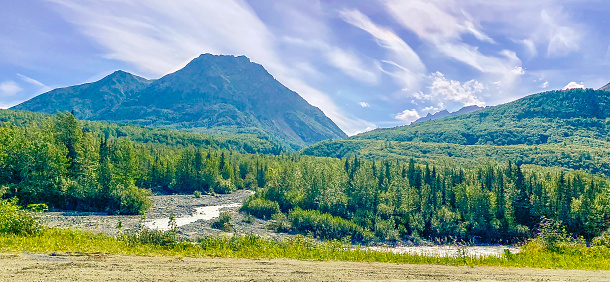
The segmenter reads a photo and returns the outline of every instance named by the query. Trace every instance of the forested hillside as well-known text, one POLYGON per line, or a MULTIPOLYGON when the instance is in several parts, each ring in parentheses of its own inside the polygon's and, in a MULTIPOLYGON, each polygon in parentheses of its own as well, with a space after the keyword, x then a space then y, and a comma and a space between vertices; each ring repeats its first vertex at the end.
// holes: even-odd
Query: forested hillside
MULTIPOLYGON (((511 162, 482 162, 475 165, 458 165, 451 161, 429 165, 400 160, 368 161, 358 157, 341 159, 303 156, 295 153, 269 154, 242 154, 236 151, 210 146, 189 144, 188 133, 182 142, 136 142, 127 136, 118 136, 104 133, 108 127, 102 123, 88 128, 68 112, 27 121, 28 113, 5 111, 6 118, 11 117, 19 126, 7 122, 0 125, 0 185, 4 198, 17 197, 21 204, 45 203, 56 209, 69 209, 128 214, 142 213, 150 206, 149 193, 229 193, 238 189, 251 189, 258 192, 244 204, 243 210, 255 216, 272 220, 271 227, 280 232, 309 233, 322 239, 347 238, 360 242, 450 238, 490 242, 516 241, 530 236, 543 217, 559 220, 572 232, 590 238, 607 229, 610 221, 610 184, 607 179, 576 171, 534 166, 521 166, 511 162)), ((127 132, 138 131, 138 127, 128 127, 127 132)), ((161 131, 165 139, 173 133, 161 131)))
MULTIPOLYGON (((116 124, 107 122, 79 120, 79 124, 85 132, 89 132, 98 138, 110 138, 127 137, 133 141, 140 143, 157 143, 163 145, 182 147, 189 146, 195 146, 202 149, 226 149, 242 153, 256 153, 277 155, 285 149, 282 146, 267 139, 262 138, 249 134, 204 134, 173 130, 161 129, 125 124, 116 124)), ((8 122, 19 127, 28 127, 33 126, 40 127, 51 122, 55 119, 54 115, 24 111, 0 110, 0 123, 8 122)))
POLYGON ((524 164, 533 164, 552 167, 556 166, 574 169, 582 169, 589 172, 610 176, 610 151, 607 150, 610 140, 608 133, 610 129, 610 92, 590 89, 573 89, 565 91, 553 91, 532 95, 510 103, 467 114, 399 127, 387 129, 379 129, 342 140, 326 140, 303 149, 303 153, 308 155, 340 157, 358 155, 368 159, 408 159, 412 157, 426 162, 449 157, 460 163, 474 163, 484 159, 493 159, 499 161, 514 161, 524 164))
POLYGON ((400 141, 411 141, 460 144, 465 145, 532 145, 563 142, 568 137, 576 137, 590 138, 605 141, 610 141, 610 121, 610 92, 590 89, 573 89, 562 91, 552 91, 531 95, 509 103, 466 114, 411 125, 385 129, 378 129, 355 136, 351 139, 362 140, 366 139, 400 141))

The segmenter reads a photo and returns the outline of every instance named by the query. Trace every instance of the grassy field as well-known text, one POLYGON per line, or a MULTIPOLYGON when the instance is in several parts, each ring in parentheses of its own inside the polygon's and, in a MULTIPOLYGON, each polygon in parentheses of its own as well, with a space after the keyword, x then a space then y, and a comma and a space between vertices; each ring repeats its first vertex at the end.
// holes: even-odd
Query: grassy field
POLYGON ((506 253, 499 257, 435 257, 360 250, 350 250, 350 246, 337 241, 321 243, 307 237, 300 236, 280 241, 262 238, 255 235, 228 237, 208 237, 195 244, 191 242, 172 243, 171 240, 162 240, 157 236, 143 235, 126 237, 119 239, 106 235, 67 229, 59 229, 49 228, 31 236, 4 234, 0 236, 0 251, 7 253, 31 252, 36 253, 64 253, 151 256, 184 257, 211 257, 265 259, 275 259, 280 258, 304 260, 333 261, 350 261, 396 263, 452 265, 457 266, 502 266, 556 269, 610 270, 610 248, 604 247, 566 246, 550 251, 542 247, 535 241, 522 247, 522 252, 515 254, 506 253))

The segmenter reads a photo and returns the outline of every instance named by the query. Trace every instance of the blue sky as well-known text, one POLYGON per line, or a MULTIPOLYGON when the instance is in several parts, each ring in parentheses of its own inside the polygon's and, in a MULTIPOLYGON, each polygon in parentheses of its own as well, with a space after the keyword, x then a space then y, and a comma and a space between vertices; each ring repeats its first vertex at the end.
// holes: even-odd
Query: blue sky
POLYGON ((157 78, 179 69, 201 53, 246 55, 254 62, 262 64, 276 79, 297 92, 311 104, 320 108, 349 135, 379 127, 389 127, 407 124, 421 116, 444 109, 454 111, 466 105, 497 105, 534 93, 567 87, 599 88, 610 81, 610 36, 608 32, 610 9, 610 2, 603 0, 473 1, 375 0, 360 1, 190 0, 171 1, 157 0, 26 0, 16 1, 2 0, 0 4, 0 108, 6 108, 54 88, 95 81, 119 68, 147 78, 157 78))

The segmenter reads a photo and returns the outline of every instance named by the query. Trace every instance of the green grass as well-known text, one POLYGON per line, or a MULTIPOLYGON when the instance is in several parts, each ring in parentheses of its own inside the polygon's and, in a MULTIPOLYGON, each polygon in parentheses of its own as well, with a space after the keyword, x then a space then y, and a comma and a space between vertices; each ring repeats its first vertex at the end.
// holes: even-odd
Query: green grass
POLYGON ((494 266, 577 269, 594 270, 610 270, 610 249, 605 247, 565 246, 552 252, 547 250, 534 241, 524 245, 523 252, 516 254, 506 254, 500 257, 487 257, 483 258, 467 257, 452 258, 397 254, 364 250, 349 250, 349 246, 337 241, 331 241, 320 243, 308 237, 300 236, 280 241, 261 238, 255 235, 227 237, 210 237, 202 239, 198 244, 187 242, 174 243, 163 246, 136 242, 132 240, 121 240, 107 235, 68 229, 47 228, 35 235, 28 236, 12 234, 0 234, 0 252, 21 252, 25 251, 41 253, 100 253, 122 255, 154 256, 207 257, 222 257, 262 259, 286 258, 304 260, 328 260, 426 264, 462 265, 473 266, 483 265, 494 266))

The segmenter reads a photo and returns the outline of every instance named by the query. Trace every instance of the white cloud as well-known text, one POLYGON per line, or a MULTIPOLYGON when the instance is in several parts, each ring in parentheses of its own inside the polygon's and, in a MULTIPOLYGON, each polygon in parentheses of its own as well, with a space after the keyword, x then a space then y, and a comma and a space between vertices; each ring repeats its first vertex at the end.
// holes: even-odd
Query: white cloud
POLYGON ((0 93, 1 93, 5 96, 12 96, 22 91, 22 89, 15 81, 9 80, 11 81, 7 81, 0 83, 0 93))
POLYGON ((368 108, 371 106, 366 102, 359 102, 359 105, 363 108, 368 108))
POLYGON ((561 16, 557 13, 550 14, 550 12, 542 9, 540 17, 543 23, 545 24, 548 41, 547 54, 549 56, 564 56, 574 51, 579 51, 580 45, 581 35, 571 27, 557 23, 561 21, 561 16))
POLYGON ((421 117, 415 109, 409 110, 407 109, 403 111, 395 116, 395 119, 400 120, 406 122, 411 122, 416 120, 420 118, 421 117))
POLYGON ((43 93, 51 90, 52 89, 48 86, 44 84, 39 81, 32 78, 18 73, 17 76, 19 76, 21 80, 28 83, 38 87, 39 89, 37 94, 43 93))
POLYGON ((340 13, 341 18, 346 22, 367 32, 374 37, 378 45, 388 50, 390 54, 390 59, 381 62, 391 62, 397 67, 395 71, 381 70, 393 77, 405 87, 410 88, 417 88, 421 78, 421 74, 425 72, 426 68, 416 52, 404 41, 392 31, 381 27, 372 22, 371 19, 357 10, 342 10, 340 13))
POLYGON ((422 109, 423 112, 432 112, 436 113, 436 112, 440 111, 440 108, 432 106, 429 106, 422 109))
POLYGON ((583 82, 579 83, 572 81, 562 88, 562 90, 575 89, 584 89, 585 87, 586 86, 582 83, 583 82))
POLYGON ((455 6, 452 1, 436 1, 414 0, 410 1, 390 0, 386 2, 386 7, 392 16, 403 25, 417 34, 421 38, 432 41, 446 41, 459 39, 462 34, 471 34, 480 41, 493 42, 493 40, 480 29, 479 24, 475 22, 470 15, 466 14, 463 9, 454 9, 457 11, 451 11, 455 6))
MULTIPOLYGON (((253 61, 261 64, 282 83, 299 94, 311 104, 318 107, 348 134, 355 132, 370 125, 368 122, 348 116, 340 110, 329 96, 303 82, 295 70, 282 59, 278 46, 280 41, 260 19, 248 4, 241 0, 221 0, 211 1, 187 0, 170 2, 161 0, 139 1, 134 0, 108 1, 48 0, 56 3, 65 18, 76 25, 83 33, 96 41, 108 51, 105 57, 131 63, 147 73, 158 76, 177 70, 187 62, 202 53, 246 55, 253 61)), ((358 67, 358 62, 348 61, 354 57, 344 56, 342 60, 336 59, 333 63, 344 68, 350 65, 358 67)), ((356 72, 351 75, 365 76, 370 74, 356 72)))
POLYGON ((346 74, 356 79, 369 84, 376 84, 378 80, 378 75, 375 73, 366 69, 364 65, 356 55, 350 52, 345 51, 339 48, 333 48, 326 52, 325 54, 331 64, 341 70, 346 74))
POLYGON ((448 57, 465 64, 483 73, 492 75, 499 79, 506 88, 515 83, 520 75, 513 70, 521 67, 521 61, 513 51, 504 50, 492 55, 486 55, 479 51, 479 47, 462 42, 462 35, 471 34, 479 41, 494 44, 493 39, 483 32, 478 22, 464 10, 456 8, 453 1, 429 1, 417 0, 409 1, 387 0, 385 4, 386 9, 391 16, 405 28, 415 33, 422 39, 434 46, 435 50, 448 57))
POLYGON ((426 100, 431 101, 443 109, 445 103, 449 101, 458 102, 465 106, 473 105, 484 106, 485 104, 476 94, 480 93, 485 89, 484 85, 476 80, 471 80, 463 83, 453 80, 448 80, 441 72, 435 72, 428 77, 432 80, 427 93, 421 92, 413 93, 413 97, 419 100, 426 100))
POLYGON ((547 82, 546 80, 543 84, 542 82, 541 88, 545 89, 548 88, 549 84, 548 80, 547 82))
MULTIPOLYGON (((367 67, 365 63, 353 52, 344 50, 335 46, 332 46, 327 43, 320 40, 308 40, 292 37, 283 37, 281 40, 286 43, 312 49, 318 51, 327 59, 326 62, 330 65, 340 70, 345 74, 361 82, 373 85, 377 83, 379 78, 379 72, 374 68, 367 67)), ((372 65, 375 65, 379 63, 373 62, 372 65)))

